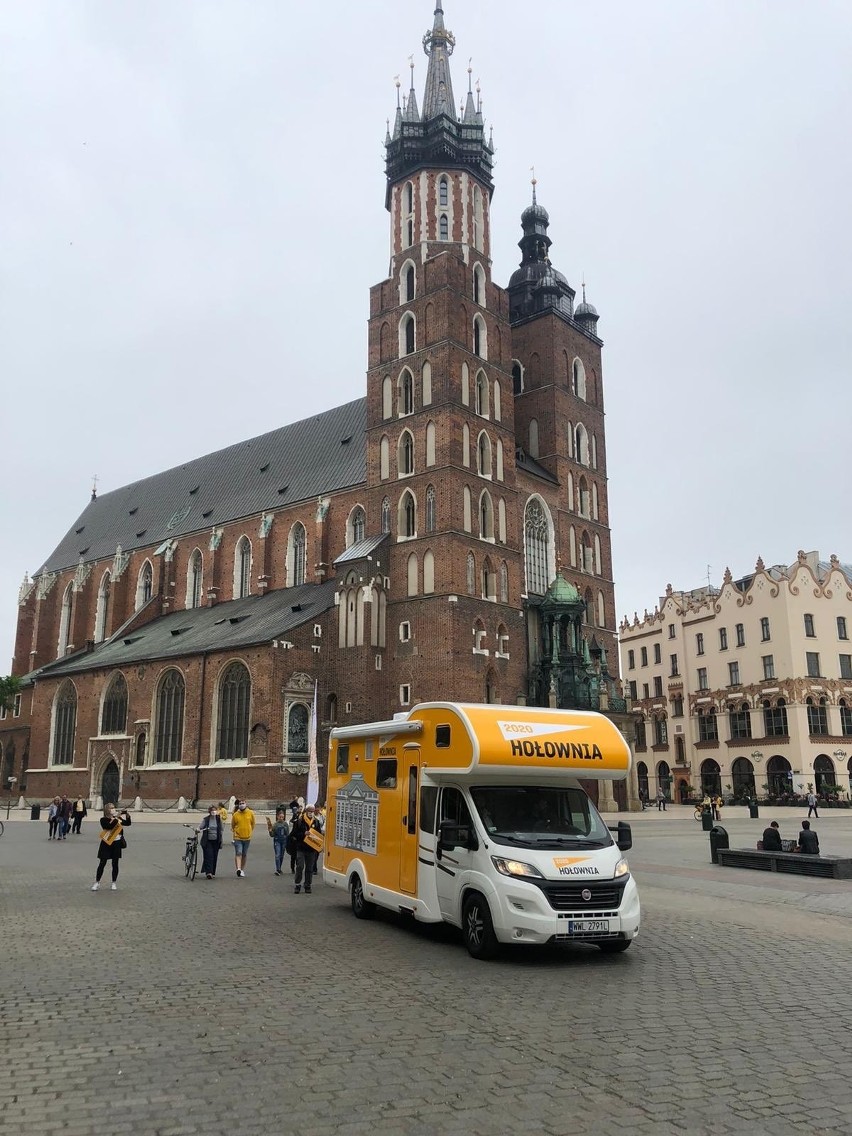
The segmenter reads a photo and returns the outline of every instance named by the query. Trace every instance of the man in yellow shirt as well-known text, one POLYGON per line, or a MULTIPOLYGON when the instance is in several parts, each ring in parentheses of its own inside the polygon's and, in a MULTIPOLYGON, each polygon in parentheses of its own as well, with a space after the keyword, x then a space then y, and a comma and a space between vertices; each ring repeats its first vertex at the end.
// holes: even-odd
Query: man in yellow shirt
POLYGON ((231 824, 234 841, 236 872, 238 877, 245 877, 245 867, 250 843, 255 824, 255 814, 248 808, 245 800, 240 800, 232 813, 231 824))

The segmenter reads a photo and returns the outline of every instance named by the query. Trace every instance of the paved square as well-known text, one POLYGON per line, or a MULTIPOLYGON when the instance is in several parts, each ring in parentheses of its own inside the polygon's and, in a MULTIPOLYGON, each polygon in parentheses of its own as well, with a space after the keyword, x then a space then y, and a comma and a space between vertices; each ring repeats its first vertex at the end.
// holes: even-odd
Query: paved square
MULTIPOLYGON (((237 880, 227 845, 216 881, 185 881, 180 860, 185 832, 178 819, 138 818, 130 830, 118 891, 92 892, 98 825, 87 821, 82 837, 48 843, 45 822, 11 821, 0 841, 2 933, 5 987, 0 1020, 0 1136, 24 1134, 200 1136, 298 1131, 303 1136, 535 1133, 809 1133, 852 1129, 851 884, 724 869, 710 865, 706 837, 683 810, 633 817, 635 845, 630 857, 644 901, 644 931, 629 952, 613 958, 586 947, 509 951, 495 964, 473 962, 451 930, 416 928, 382 915, 373 923, 356 922, 341 896, 320 884, 312 896, 294 896, 289 875, 274 877, 271 843, 263 832, 254 840, 246 880, 237 880)), ((818 822, 825 851, 852 853, 852 815, 838 813, 818 822)), ((725 816, 733 843, 753 844, 766 822, 725 816)), ((797 832, 799 818, 780 813, 784 836, 797 832)))

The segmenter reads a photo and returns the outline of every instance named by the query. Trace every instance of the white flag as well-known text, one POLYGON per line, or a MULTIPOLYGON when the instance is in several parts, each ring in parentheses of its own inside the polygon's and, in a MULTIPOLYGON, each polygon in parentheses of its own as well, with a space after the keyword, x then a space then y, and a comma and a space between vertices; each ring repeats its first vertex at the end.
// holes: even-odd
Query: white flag
POLYGON ((312 805, 318 803, 319 789, 319 779, 317 753, 317 684, 315 680, 315 688, 310 720, 309 737, 309 760, 308 783, 306 797, 306 804, 312 805))

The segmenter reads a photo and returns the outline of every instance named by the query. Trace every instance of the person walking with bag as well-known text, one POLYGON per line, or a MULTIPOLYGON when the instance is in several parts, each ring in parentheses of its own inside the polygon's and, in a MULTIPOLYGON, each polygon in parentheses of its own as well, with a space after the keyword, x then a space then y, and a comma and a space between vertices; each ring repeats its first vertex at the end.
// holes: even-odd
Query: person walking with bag
POLYGON ((220 813, 216 805, 209 805, 207 816, 202 821, 198 830, 201 837, 200 841, 203 855, 202 870, 208 880, 215 877, 218 855, 223 844, 224 828, 220 813))
POLYGON ((59 823, 59 815, 60 799, 57 795, 50 805, 48 811, 48 825, 49 835, 48 839, 53 840, 56 836, 57 830, 59 823))
POLYGON ((311 894, 314 871, 319 853, 323 845, 322 824, 313 805, 308 805, 295 823, 293 831, 297 847, 295 882, 294 893, 300 894, 303 879, 305 894, 311 894))
POLYGON ((275 869, 275 874, 279 876, 282 874, 282 865, 286 851, 290 830, 290 826, 286 819, 286 812, 284 807, 277 809, 274 824, 271 819, 267 817, 267 826, 269 834, 273 841, 275 869))
POLYGON ((98 850, 98 866, 95 883, 91 887, 91 891, 97 891, 107 863, 112 864, 112 875, 111 890, 117 890, 117 880, 119 873, 119 862, 123 851, 127 846, 123 830, 131 825, 131 818, 126 809, 117 812, 114 804, 107 804, 104 809, 104 814, 101 820, 101 838, 98 850))
POLYGON ((81 834, 81 826, 83 819, 87 816, 87 811, 85 799, 79 798, 74 803, 72 811, 72 834, 81 834))

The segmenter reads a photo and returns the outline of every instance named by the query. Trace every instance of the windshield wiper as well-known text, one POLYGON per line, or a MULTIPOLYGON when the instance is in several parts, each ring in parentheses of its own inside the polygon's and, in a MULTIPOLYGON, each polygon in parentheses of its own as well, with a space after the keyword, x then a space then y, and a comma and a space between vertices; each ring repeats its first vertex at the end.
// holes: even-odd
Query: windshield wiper
POLYGON ((508 842, 519 845, 526 846, 528 842, 510 834, 498 832, 490 832, 489 835, 492 840, 499 842, 508 842))
POLYGON ((607 847, 608 843, 596 840, 568 837, 555 835, 546 835, 542 834, 535 842, 540 843, 554 844, 568 846, 575 848, 600 848, 607 847))

